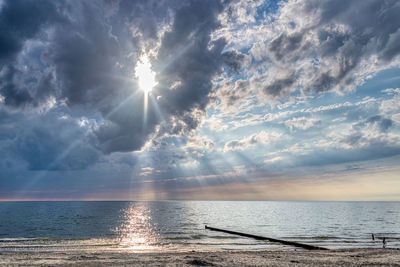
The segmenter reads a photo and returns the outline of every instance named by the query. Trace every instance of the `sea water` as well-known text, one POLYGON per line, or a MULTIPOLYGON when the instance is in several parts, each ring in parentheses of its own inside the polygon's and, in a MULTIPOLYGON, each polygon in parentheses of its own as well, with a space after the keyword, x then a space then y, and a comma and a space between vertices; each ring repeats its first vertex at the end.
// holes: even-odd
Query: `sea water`
POLYGON ((400 248, 400 202, 292 202, 270 201, 157 201, 153 202, 119 201, 94 202, 0 202, 0 251, 31 252, 37 251, 47 252, 60 251, 107 250, 141 252, 156 251, 257 250, 289 249, 297 249, 290 246, 212 231, 205 229, 205 225, 235 231, 315 245, 332 249, 370 247, 382 247, 382 237, 386 238, 388 248, 400 248), (375 240, 371 240, 374 233, 375 240))

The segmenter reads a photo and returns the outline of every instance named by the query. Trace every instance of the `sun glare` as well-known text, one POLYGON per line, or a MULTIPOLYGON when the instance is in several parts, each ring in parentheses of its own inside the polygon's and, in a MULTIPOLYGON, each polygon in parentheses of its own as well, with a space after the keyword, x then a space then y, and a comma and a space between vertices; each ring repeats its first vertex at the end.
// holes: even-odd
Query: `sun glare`
POLYGON ((155 80, 155 72, 151 70, 151 65, 147 56, 143 56, 138 62, 135 68, 135 73, 138 80, 139 86, 139 87, 143 92, 147 93, 151 92, 152 88, 158 84, 155 80))

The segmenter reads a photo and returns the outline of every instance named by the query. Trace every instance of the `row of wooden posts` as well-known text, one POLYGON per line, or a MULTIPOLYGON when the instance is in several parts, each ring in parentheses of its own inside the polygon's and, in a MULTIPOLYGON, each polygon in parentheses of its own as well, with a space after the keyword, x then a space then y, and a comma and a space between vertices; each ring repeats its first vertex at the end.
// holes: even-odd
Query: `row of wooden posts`
MULTIPOLYGON (((273 242, 281 243, 281 244, 294 246, 299 247, 310 250, 329 250, 329 249, 322 247, 315 246, 292 241, 283 240, 274 238, 267 237, 250 234, 234 231, 228 230, 212 227, 205 225, 205 229, 227 233, 242 236, 252 238, 259 240, 267 240, 273 242)), ((379 238, 382 239, 383 248, 386 248, 387 242, 385 237, 379 238)), ((376 235, 372 234, 372 240, 375 241, 375 236, 376 235)))
POLYGON ((283 240, 274 238, 266 237, 255 235, 239 232, 221 229, 220 228, 210 227, 206 225, 205 228, 209 230, 222 232, 247 237, 253 238, 259 240, 267 240, 273 242, 281 243, 281 244, 294 246, 299 247, 310 250, 328 250, 327 248, 319 247, 307 244, 300 243, 292 241, 283 240))

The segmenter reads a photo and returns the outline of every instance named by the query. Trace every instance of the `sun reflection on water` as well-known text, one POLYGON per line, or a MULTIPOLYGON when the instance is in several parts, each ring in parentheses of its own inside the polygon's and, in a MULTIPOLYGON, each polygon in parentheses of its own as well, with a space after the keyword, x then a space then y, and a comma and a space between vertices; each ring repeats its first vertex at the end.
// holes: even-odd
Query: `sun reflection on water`
POLYGON ((125 218, 124 222, 121 226, 116 228, 115 230, 119 237, 119 247, 126 249, 131 249, 137 251, 159 250, 163 248, 160 237, 154 228, 151 221, 150 209, 146 203, 131 203, 126 209, 124 214, 125 218))

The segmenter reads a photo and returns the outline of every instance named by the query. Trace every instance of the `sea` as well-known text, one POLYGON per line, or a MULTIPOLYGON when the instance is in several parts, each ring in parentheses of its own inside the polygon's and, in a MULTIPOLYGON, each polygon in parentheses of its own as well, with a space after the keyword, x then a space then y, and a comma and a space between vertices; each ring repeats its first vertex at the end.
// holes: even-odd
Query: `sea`
POLYGON ((302 248, 209 230, 204 227, 209 226, 239 232, 302 243, 332 249, 355 248, 382 248, 384 237, 388 248, 400 249, 400 202, 324 202, 260 201, 84 201, 70 201, 66 202, 0 202, 0 252, 52 252, 113 251, 141 253, 141 252, 241 250, 298 250, 302 248))

